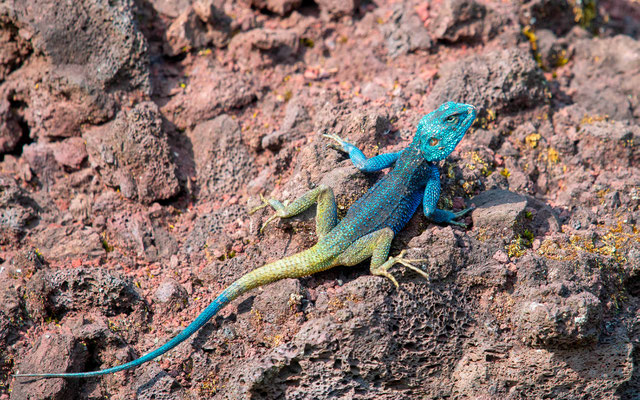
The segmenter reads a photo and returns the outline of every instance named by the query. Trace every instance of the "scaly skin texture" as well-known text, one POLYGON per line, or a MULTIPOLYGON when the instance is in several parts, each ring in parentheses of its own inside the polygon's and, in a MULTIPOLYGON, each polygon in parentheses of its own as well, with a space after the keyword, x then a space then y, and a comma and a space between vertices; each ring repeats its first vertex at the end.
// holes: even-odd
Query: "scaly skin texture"
POLYGON ((395 257, 388 257, 392 239, 406 224, 422 202, 425 215, 435 222, 465 225, 453 220, 467 213, 469 209, 456 213, 435 208, 440 195, 439 171, 436 162, 445 159, 454 149, 475 119, 477 110, 470 105, 447 102, 426 116, 419 122, 415 138, 409 146, 400 152, 379 155, 368 160, 358 148, 335 135, 324 135, 334 141, 337 148, 348 153, 355 166, 366 172, 378 171, 394 165, 393 169, 378 182, 350 208, 345 218, 338 222, 334 194, 330 187, 321 185, 286 206, 274 199, 263 200, 264 204, 251 212, 270 205, 277 212, 263 224, 261 231, 276 217, 285 218, 296 215, 317 203, 316 230, 319 240, 312 248, 263 266, 244 275, 226 289, 186 328, 163 346, 129 363, 99 371, 80 373, 61 373, 17 374, 16 377, 58 378, 85 378, 109 374, 138 366, 163 354, 187 339, 206 323, 221 309, 239 296, 255 288, 286 278, 302 277, 340 265, 352 266, 371 258, 370 270, 372 274, 389 278, 397 288, 398 283, 388 271, 394 264, 401 264, 428 278, 426 273, 411 263, 423 261, 403 259, 404 251, 395 257))

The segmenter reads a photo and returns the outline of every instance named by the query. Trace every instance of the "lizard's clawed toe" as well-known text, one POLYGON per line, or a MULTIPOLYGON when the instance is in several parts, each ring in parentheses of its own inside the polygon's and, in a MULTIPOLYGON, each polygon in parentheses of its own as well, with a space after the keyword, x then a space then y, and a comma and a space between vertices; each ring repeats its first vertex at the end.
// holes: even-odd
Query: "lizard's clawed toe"
POLYGON ((476 208, 474 207, 471 207, 464 209, 458 212, 454 213, 454 218, 458 218, 463 216, 472 211, 476 208))

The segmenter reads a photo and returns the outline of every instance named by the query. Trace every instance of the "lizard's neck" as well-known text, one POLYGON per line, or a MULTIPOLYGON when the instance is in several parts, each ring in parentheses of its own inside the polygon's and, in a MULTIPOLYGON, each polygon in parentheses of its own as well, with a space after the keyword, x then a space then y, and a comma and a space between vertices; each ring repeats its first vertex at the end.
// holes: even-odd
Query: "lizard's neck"
POLYGON ((410 188, 417 188, 424 185, 430 172, 433 163, 426 160, 423 153, 418 146, 412 143, 404 150, 399 158, 396 162, 392 172, 395 176, 404 181, 406 186, 410 188))
POLYGON ((416 143, 411 143, 402 153, 398 159, 395 164, 394 171, 403 171, 407 173, 410 173, 421 170, 433 164, 433 163, 426 160, 422 151, 416 143))

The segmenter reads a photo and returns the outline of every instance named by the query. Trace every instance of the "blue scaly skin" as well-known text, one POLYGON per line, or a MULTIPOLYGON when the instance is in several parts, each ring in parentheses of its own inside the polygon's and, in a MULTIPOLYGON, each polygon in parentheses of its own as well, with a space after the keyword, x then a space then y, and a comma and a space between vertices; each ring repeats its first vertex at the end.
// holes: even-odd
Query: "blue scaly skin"
POLYGON ((277 212, 263 224, 261 231, 275 218, 287 218, 298 214, 317 203, 316 230, 319 241, 312 248, 263 266, 244 275, 229 286, 184 330, 164 345, 137 359, 122 365, 94 372, 66 373, 17 374, 16 377, 57 378, 88 378, 112 373, 136 367, 165 353, 187 339, 212 318, 220 310, 239 296, 255 288, 286 278, 296 278, 306 276, 340 265, 353 266, 371 257, 370 270, 372 274, 387 277, 398 287, 397 281, 388 271, 394 264, 402 264, 428 279, 428 274, 412 264, 424 260, 409 260, 404 258, 405 251, 394 257, 388 255, 393 237, 404 227, 422 201, 424 214, 434 222, 465 226, 454 220, 467 213, 470 209, 455 213, 435 208, 440 195, 439 171, 436 163, 446 158, 461 140, 476 117, 476 108, 470 105, 447 102, 420 120, 414 140, 408 147, 399 152, 379 155, 369 159, 355 146, 334 135, 324 135, 334 141, 339 149, 348 153, 354 165, 362 171, 371 172, 394 166, 392 170, 380 180, 350 208, 345 218, 338 222, 334 194, 330 187, 321 185, 286 206, 275 199, 266 200, 252 212, 269 205, 277 212))

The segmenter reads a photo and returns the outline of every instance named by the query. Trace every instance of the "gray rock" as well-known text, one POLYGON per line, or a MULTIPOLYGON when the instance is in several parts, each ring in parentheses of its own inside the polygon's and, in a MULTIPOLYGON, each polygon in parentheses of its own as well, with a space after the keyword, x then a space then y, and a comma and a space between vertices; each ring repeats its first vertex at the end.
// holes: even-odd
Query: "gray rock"
POLYGON ((173 197, 181 190, 175 172, 176 168, 171 155, 160 112, 154 103, 144 101, 129 111, 121 111, 114 122, 87 131, 84 135, 91 164, 98 172, 107 185, 119 188, 125 197, 139 200, 146 203, 173 197))
POLYGON ((104 315, 112 316, 125 312, 130 313, 143 307, 140 296, 130 281, 102 268, 80 268, 61 270, 53 270, 49 269, 36 272, 26 285, 26 307, 31 317, 40 319, 55 318, 59 319, 70 311, 80 311, 95 307, 99 308, 104 315))
POLYGON ((541 288, 537 291, 531 293, 531 297, 518 303, 516 312, 513 317, 517 334, 522 342, 530 346, 549 348, 585 346, 593 343, 597 340, 600 333, 601 325, 602 306, 600 300, 590 292, 583 292, 569 296, 557 292, 562 286, 559 282, 541 288))
POLYGON ((495 112, 514 112, 524 108, 538 107, 547 101, 547 83, 542 73, 531 56, 529 50, 517 48, 510 49, 498 50, 482 55, 473 55, 461 60, 446 64, 441 67, 441 76, 427 99, 427 109, 434 109, 446 101, 454 101, 472 104, 484 111, 489 109, 495 112))
POLYGON ((472 213, 474 228, 479 230, 484 235, 499 237, 509 239, 515 235, 524 233, 524 230, 528 230, 536 236, 560 231, 560 224, 551 207, 536 199, 505 190, 490 190, 481 193, 473 198, 470 202, 477 207, 472 213))
POLYGON ((222 115, 210 120, 199 124, 192 130, 188 134, 193 147, 197 179, 199 190, 198 196, 202 198, 219 198, 219 193, 240 190, 249 180, 252 175, 252 158, 243 142, 239 125, 229 115, 222 115))
POLYGON ((393 7, 393 13, 386 24, 382 27, 382 31, 385 38, 386 45, 390 56, 396 56, 413 52, 420 50, 429 50, 432 46, 432 42, 429 34, 423 23, 415 12, 414 8, 407 3, 403 2, 398 2, 393 7))
POLYGON ((166 34, 165 51, 168 55, 173 56, 196 49, 199 49, 211 45, 218 47, 223 47, 227 45, 231 35, 231 18, 215 6, 213 0, 207 0, 196 3, 189 7, 174 20, 167 30, 166 34))
POLYGON ((162 281, 154 293, 154 299, 160 306, 160 312, 166 313, 167 312, 176 312, 183 309, 188 303, 188 295, 184 287, 174 280, 169 278, 162 281))
POLYGON ((577 40, 573 46, 575 52, 573 70, 574 76, 569 87, 576 93, 572 95, 573 100, 583 106, 591 113, 608 116, 614 119, 640 119, 640 76, 636 73, 640 68, 640 42, 622 34, 614 37, 577 40))
POLYGON ((445 0, 437 7, 435 19, 429 23, 428 28, 434 39, 452 42, 464 41, 489 40, 497 34, 498 27, 505 22, 497 20, 495 14, 484 5, 473 0, 445 0))
POLYGON ((41 210, 35 200, 33 200, 25 190, 18 186, 14 178, 0 174, 0 244, 7 244, 16 243, 27 231, 32 223, 38 221, 41 210))

